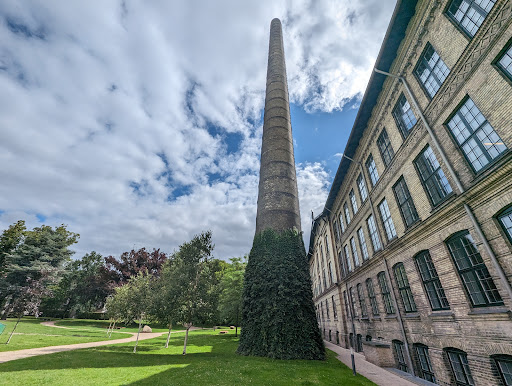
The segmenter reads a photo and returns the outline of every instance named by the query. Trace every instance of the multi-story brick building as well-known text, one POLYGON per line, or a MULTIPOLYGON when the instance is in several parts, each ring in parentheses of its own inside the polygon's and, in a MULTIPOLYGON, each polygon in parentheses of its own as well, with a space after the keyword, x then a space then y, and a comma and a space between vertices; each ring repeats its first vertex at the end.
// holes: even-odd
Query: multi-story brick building
POLYGON ((376 69, 369 82, 323 211, 313 222, 309 253, 315 303, 320 327, 326 339, 345 347, 351 344, 369 360, 383 366, 391 366, 442 385, 512 385, 512 0, 398 1, 376 64, 376 69))

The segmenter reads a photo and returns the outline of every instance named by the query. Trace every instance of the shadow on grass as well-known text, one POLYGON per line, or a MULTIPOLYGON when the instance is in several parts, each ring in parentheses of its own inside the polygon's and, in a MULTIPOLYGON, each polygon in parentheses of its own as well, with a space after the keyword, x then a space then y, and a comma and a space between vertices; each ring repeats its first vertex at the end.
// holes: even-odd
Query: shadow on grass
POLYGON ((71 379, 72 374, 78 375, 77 383, 98 382, 101 378, 110 384, 153 385, 162 384, 185 385, 200 385, 204 384, 227 385, 241 384, 302 385, 371 385, 372 383, 359 376, 353 377, 350 370, 336 359, 334 354, 329 352, 327 361, 287 360, 274 360, 269 358, 240 356, 235 353, 239 340, 232 335, 220 335, 209 333, 194 332, 189 336, 188 355, 182 356, 183 335, 171 337, 169 348, 165 349, 165 336, 140 342, 136 355, 132 353, 133 344, 123 344, 71 351, 28 358, 0 364, 0 372, 13 379, 30 376, 31 381, 36 383, 51 377, 52 382, 60 384, 71 379), (76 374, 65 371, 77 369, 76 374), (109 383, 111 377, 117 380, 109 383))

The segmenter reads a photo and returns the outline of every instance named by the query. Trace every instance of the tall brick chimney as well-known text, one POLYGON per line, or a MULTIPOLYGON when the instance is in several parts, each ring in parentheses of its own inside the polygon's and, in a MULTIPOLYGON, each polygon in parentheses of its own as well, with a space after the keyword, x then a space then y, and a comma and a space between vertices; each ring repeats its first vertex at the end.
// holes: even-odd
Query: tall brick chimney
POLYGON ((301 227, 292 135, 287 82, 281 22, 276 18, 271 22, 264 117, 259 187, 256 224, 256 235, 269 227, 279 231, 296 228, 299 232, 301 227))

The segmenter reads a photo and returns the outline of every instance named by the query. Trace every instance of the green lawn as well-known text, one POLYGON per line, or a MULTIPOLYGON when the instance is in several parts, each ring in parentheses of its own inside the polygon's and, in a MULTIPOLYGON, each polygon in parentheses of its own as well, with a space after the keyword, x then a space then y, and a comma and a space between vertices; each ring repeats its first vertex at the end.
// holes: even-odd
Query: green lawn
POLYGON ((89 385, 93 384, 112 385, 130 384, 141 385, 244 385, 248 384, 259 385, 370 385, 374 384, 360 376, 352 376, 351 370, 336 359, 334 353, 328 351, 327 361, 281 360, 273 360, 265 358, 239 356, 235 352, 238 342, 232 330, 226 335, 220 335, 218 331, 197 330, 190 333, 189 337, 188 354, 182 357, 183 333, 173 335, 168 349, 163 348, 166 336, 140 342, 137 354, 132 354, 133 344, 123 344, 52 354, 13 361, 0 364, 1 380, 3 384, 16 385, 42 385, 46 384, 59 385, 89 385))
MULTIPOLYGON (((94 329, 101 328, 105 331, 109 325, 109 321, 99 320, 77 319, 65 319, 56 321, 56 326, 61 326, 82 329, 88 329, 92 328, 94 329)), ((123 328, 115 331, 129 332, 136 333, 138 329, 138 323, 135 322, 128 326, 120 325, 116 324, 116 328, 121 326, 123 328)), ((152 329, 152 332, 167 332, 169 327, 158 325, 160 324, 149 323, 149 325, 152 329)), ((177 325, 172 328, 174 330, 180 330, 184 328, 180 325, 177 325)), ((141 324, 144 326, 146 323, 141 324)))
MULTIPOLYGON (((40 324, 42 320, 33 318, 22 318, 9 345, 5 344, 17 320, 9 318, 7 321, 1 321, 7 326, 0 336, 0 352, 50 346, 90 342, 108 340, 107 332, 106 328, 88 328, 78 324, 70 329, 66 329, 44 326, 40 324)), ((132 335, 123 332, 115 331, 112 335, 111 339, 117 339, 126 338, 132 335)))

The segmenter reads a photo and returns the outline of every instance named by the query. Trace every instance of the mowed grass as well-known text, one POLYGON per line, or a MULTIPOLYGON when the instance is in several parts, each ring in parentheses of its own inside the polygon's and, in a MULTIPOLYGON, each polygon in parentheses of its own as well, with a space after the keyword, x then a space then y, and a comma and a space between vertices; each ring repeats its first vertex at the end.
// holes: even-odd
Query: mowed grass
MULTIPOLYGON (((84 326, 74 326, 70 329, 58 328, 40 325, 41 320, 33 318, 23 318, 18 325, 9 345, 5 344, 13 328, 16 323, 16 319, 9 318, 5 321, 0 321, 7 326, 0 336, 0 352, 19 350, 33 348, 81 343, 109 340, 106 328, 84 328, 84 326)), ((114 331, 110 339, 120 339, 132 336, 124 332, 114 331)))
MULTIPOLYGON (((78 319, 65 319, 56 321, 56 326, 61 326, 80 329, 97 329, 99 328, 105 330, 105 332, 108 327, 110 322, 107 320, 100 320, 78 319)), ((125 332, 136 333, 138 330, 138 322, 134 322, 127 326, 123 324, 116 323, 116 331, 121 332, 125 332)), ((152 332, 168 332, 168 327, 153 323, 142 323, 142 327, 147 324, 152 328, 152 332)), ((181 330, 184 328, 180 325, 176 325, 172 327, 172 330, 181 330)))
POLYGON ((136 355, 132 353, 133 344, 123 344, 65 352, 23 359, 0 364, 0 370, 2 383, 12 385, 89 385, 93 384, 114 385, 253 385, 374 385, 362 376, 353 376, 351 370, 336 359, 334 352, 328 351, 327 361, 283 360, 274 360, 266 358, 238 356, 235 352, 239 342, 232 330, 222 336, 219 331, 197 330, 189 333, 189 342, 186 356, 182 355, 184 333, 173 333, 168 350, 164 348, 165 336, 140 342, 136 355))

